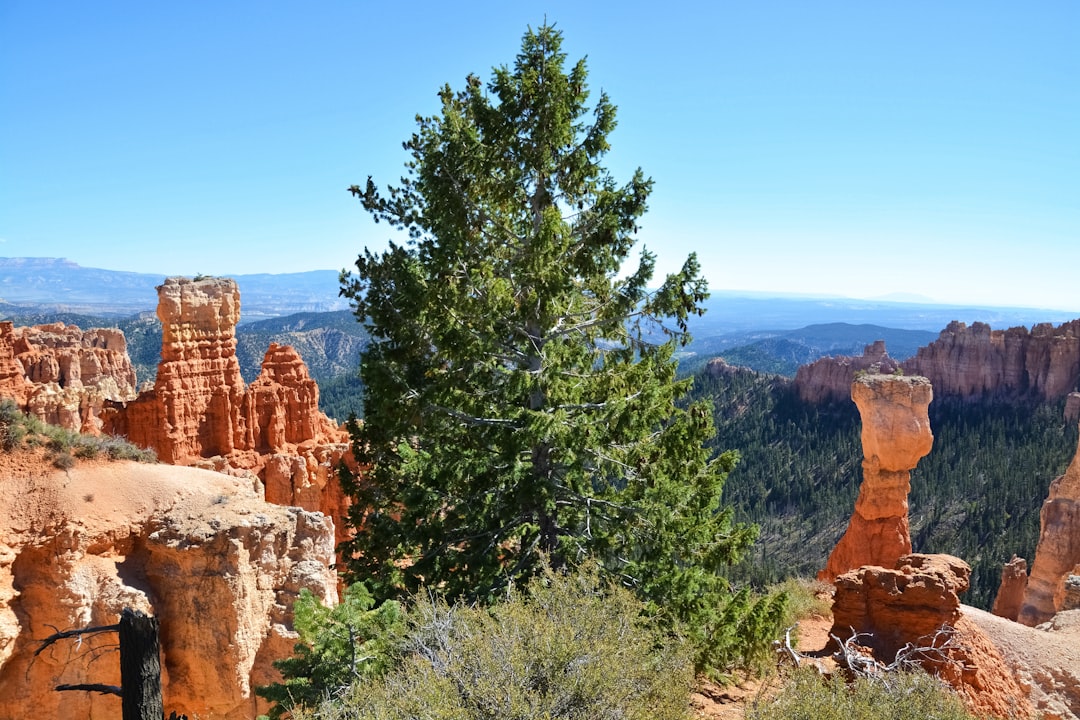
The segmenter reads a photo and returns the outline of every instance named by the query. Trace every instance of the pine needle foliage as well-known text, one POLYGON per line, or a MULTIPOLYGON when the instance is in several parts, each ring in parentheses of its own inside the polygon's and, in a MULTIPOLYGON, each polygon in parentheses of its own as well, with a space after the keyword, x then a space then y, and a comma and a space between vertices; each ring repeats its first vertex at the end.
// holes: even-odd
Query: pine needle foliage
POLYGON ((314 707, 328 698, 334 697, 358 679, 378 676, 389 669, 397 655, 397 645, 404 634, 404 613, 396 602, 385 603, 373 610, 374 600, 363 584, 357 583, 346 588, 342 602, 331 608, 324 606, 308 589, 302 589, 294 607, 294 627, 300 637, 294 648, 294 655, 274 662, 274 667, 280 671, 285 680, 256 688, 256 694, 273 704, 266 717, 275 720, 291 716, 297 709, 314 707))
POLYGON ((546 25, 526 33, 513 67, 497 67, 488 85, 469 75, 464 90, 441 89, 441 113, 418 119, 418 129, 404 145, 411 156, 400 185, 381 192, 372 180, 351 190, 375 219, 407 232, 410 240, 378 253, 366 249, 341 283, 372 339, 361 355, 365 422, 354 425, 353 450, 369 468, 362 482, 345 480, 354 501, 349 520, 356 533, 347 546, 352 576, 370 583, 377 598, 400 597, 426 584, 451 597, 484 601, 534 574, 545 556, 557 567, 591 557, 661 613, 726 650, 701 656, 716 670, 740 661, 779 621, 779 600, 762 604, 747 594, 734 594, 721 573, 755 540, 756 528, 736 523, 720 502, 724 479, 738 458, 733 452, 712 456, 705 443, 715 434, 709 405, 680 403, 692 380, 676 378, 675 348, 689 341, 686 322, 708 295, 695 255, 653 290, 654 256, 644 249, 630 272, 624 272, 653 183, 639 170, 622 185, 602 166, 616 111, 604 92, 590 109, 585 61, 568 66, 560 31, 546 25))

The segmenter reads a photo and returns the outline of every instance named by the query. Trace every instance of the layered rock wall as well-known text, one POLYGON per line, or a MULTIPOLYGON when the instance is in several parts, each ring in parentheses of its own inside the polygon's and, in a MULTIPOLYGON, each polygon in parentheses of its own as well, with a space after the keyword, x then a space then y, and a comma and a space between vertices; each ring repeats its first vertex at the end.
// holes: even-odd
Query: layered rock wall
POLYGON ((138 445, 153 448, 164 462, 208 467, 223 471, 249 470, 267 481, 270 501, 326 512, 334 518, 346 501, 333 477, 330 463, 336 463, 346 450, 347 434, 318 410, 319 390, 299 355, 291 347, 272 344, 266 352, 259 377, 249 386, 244 385, 236 355, 235 327, 240 315, 240 295, 235 281, 225 278, 168 278, 159 289, 158 315, 163 327, 162 357, 153 389, 140 394, 134 402, 115 405, 106 422, 106 430, 125 436, 138 445), (284 466, 293 470, 287 482, 283 481, 284 466), (266 468, 272 460, 273 476, 267 479, 266 468), (290 496, 284 492, 285 485, 293 489, 290 496))
POLYGON ((10 322, 0 323, 0 396, 14 399, 20 409, 47 423, 82 432, 98 432, 102 426, 101 415, 106 402, 129 400, 135 396, 136 378, 122 331, 115 329, 91 329, 84 332, 75 326, 59 323, 29 327, 14 328, 10 322))
POLYGON ((900 556, 911 552, 907 497, 910 489, 910 470, 930 451, 933 441, 928 415, 928 407, 933 397, 932 387, 926 378, 888 375, 862 375, 852 383, 850 393, 862 417, 863 481, 848 528, 830 555, 826 568, 819 573, 819 578, 828 581, 851 569, 866 565, 892 566, 900 556))
POLYGON ((899 363, 888 356, 884 341, 878 340, 864 348, 862 357, 850 357, 842 356, 822 358, 797 369, 794 385, 797 395, 802 401, 816 404, 820 403, 845 401, 850 397, 851 385, 858 373, 866 372, 873 374, 894 374, 899 367, 899 363))
POLYGON ((0 689, 0 717, 75 717, 93 719, 119 717, 120 699, 88 693, 58 693, 52 689, 59 683, 120 683, 114 635, 87 636, 82 642, 62 641, 34 658, 40 640, 56 630, 114 624, 125 606, 157 616, 160 620, 165 708, 206 720, 252 718, 266 709, 253 694, 254 687, 280 677, 270 663, 290 654, 296 636, 292 629, 291 606, 304 587, 329 604, 336 601, 336 577, 332 570, 334 540, 331 522, 319 514, 262 502, 249 481, 191 468, 120 463, 78 466, 68 471, 5 472, 0 492, 0 689))
POLYGON ((1030 331, 1022 327, 994 331, 984 323, 974 322, 970 327, 961 322, 952 322, 942 331, 939 338, 902 364, 905 372, 927 376, 940 394, 973 397, 985 395, 1023 395, 1046 399, 1060 398, 1077 389, 1080 378, 1080 320, 1074 320, 1056 327, 1048 323, 1036 324, 1030 331))
POLYGON ((1080 573, 1080 446, 1065 474, 1051 482, 1048 495, 1040 512, 1041 529, 1035 556, 1018 620, 1022 623, 1033 626, 1047 621, 1062 608, 1065 592, 1065 582, 1068 575, 1080 573))
MULTIPOLYGON (((847 396, 847 388, 859 371, 891 373, 899 369, 905 374, 928 377, 939 395, 972 398, 987 396, 1025 397, 1056 399, 1080 389, 1080 319, 1055 327, 1050 323, 1037 324, 1029 331, 1023 327, 994 331, 985 323, 975 322, 970 326, 954 320, 941 332, 937 340, 918 350, 916 355, 900 363, 887 356, 882 340, 867 346, 862 357, 827 357, 799 368, 794 382, 797 394, 805 403, 842 402, 847 396)), ((1080 404, 1073 403, 1069 410, 1080 415, 1080 404)))

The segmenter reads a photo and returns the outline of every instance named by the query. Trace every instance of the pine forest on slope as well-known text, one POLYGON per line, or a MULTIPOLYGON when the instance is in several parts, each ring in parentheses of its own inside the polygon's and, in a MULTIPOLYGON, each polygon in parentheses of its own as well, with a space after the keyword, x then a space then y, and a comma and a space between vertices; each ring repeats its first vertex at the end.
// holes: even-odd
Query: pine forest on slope
MULTIPOLYGON (((862 478, 860 422, 854 403, 814 405, 800 402, 787 378, 740 369, 722 375, 696 374, 692 398, 710 397, 714 401, 717 449, 737 449, 742 457, 725 486, 725 502, 736 506, 741 520, 759 523, 762 531, 752 556, 735 569, 734 580, 762 585, 795 575, 811 577, 824 566, 828 554, 846 528, 862 478)), ((1048 402, 961 401, 939 397, 930 405, 930 419, 935 438, 932 452, 912 471, 910 505, 912 542, 918 552, 944 552, 964 558, 973 567, 972 586, 963 602, 989 609, 1000 580, 1001 567, 1015 553, 1032 561, 1039 531, 1039 512, 1051 480, 1063 473, 1077 448, 1077 425, 1063 420, 1064 399, 1048 402)))

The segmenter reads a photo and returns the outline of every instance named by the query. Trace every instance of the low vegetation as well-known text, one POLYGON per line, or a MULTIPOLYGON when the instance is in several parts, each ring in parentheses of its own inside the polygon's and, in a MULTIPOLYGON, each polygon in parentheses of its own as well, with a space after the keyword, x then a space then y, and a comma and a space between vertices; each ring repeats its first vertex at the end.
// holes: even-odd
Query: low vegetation
POLYGON ((11 399, 4 399, 0 404, 0 446, 6 453, 22 448, 30 449, 44 447, 48 457, 56 468, 67 470, 74 466, 78 459, 106 458, 112 460, 131 460, 141 462, 156 462, 157 458, 152 450, 137 447, 123 438, 82 434, 60 427, 47 424, 23 413, 11 399))
POLYGON ((759 699, 746 711, 747 720, 976 720, 966 710, 960 698, 940 681, 922 672, 904 672, 880 678, 859 678, 849 683, 838 673, 824 679, 816 670, 805 668, 792 674, 778 694, 759 699))
MULTIPOLYGON (((532 580, 524 590, 508 590, 504 598, 488 607, 450 602, 426 591, 411 598, 402 624, 391 622, 381 626, 355 650, 365 663, 353 676, 338 674, 338 688, 325 686, 322 703, 296 703, 294 717, 314 720, 440 718, 456 720, 558 718, 610 718, 672 720, 687 718, 693 676, 689 647, 659 628, 631 592, 602 580, 597 566, 591 564, 574 573, 548 571, 532 580)), ((325 624, 311 641, 313 650, 328 637, 346 638, 339 623, 325 624)), ((334 660, 338 672, 349 667, 348 655, 334 660)), ((301 656, 312 657, 312 651, 301 651, 301 656)))

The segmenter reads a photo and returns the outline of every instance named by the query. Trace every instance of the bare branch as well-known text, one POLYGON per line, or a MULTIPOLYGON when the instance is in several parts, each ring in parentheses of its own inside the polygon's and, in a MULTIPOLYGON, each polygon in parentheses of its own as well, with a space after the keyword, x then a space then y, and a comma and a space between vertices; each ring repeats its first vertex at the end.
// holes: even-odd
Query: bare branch
POLYGON ((42 644, 34 653, 35 658, 49 646, 62 639, 73 637, 78 637, 80 642, 84 635, 91 635, 109 632, 119 632, 119 624, 105 626, 99 626, 73 630, 59 631, 40 641, 42 644))
POLYGON ((95 683, 89 684, 64 684, 55 686, 54 690, 59 691, 77 691, 96 692, 104 695, 111 694, 122 697, 122 688, 115 686, 95 683))

